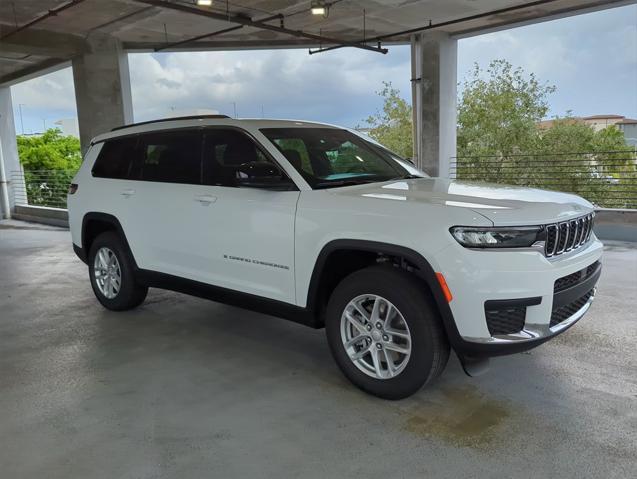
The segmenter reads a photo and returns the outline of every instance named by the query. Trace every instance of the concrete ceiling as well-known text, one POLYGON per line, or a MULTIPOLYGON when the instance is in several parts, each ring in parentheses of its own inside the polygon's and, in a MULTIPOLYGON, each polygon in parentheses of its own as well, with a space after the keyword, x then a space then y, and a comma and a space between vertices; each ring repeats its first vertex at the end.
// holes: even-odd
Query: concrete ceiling
MULTIPOLYGON (((311 0, 214 0, 212 7, 196 7, 193 0, 167 0, 163 6, 153 6, 140 0, 1 0, 0 5, 0 84, 10 82, 65 62, 82 53, 86 47, 85 39, 95 34, 107 34, 117 37, 126 49, 132 51, 151 51, 178 42, 232 27, 236 23, 169 8, 170 4, 219 14, 258 20, 282 14, 284 26, 288 29, 340 41, 359 43, 364 39, 375 39, 369 45, 376 46, 375 37, 382 37, 383 43, 409 42, 409 34, 394 34, 431 25, 431 29, 458 35, 474 34, 491 29, 602 8, 634 3, 630 0, 545 0, 541 1, 491 0, 332 0, 328 18, 310 14, 311 0), (59 12, 23 29, 30 22, 60 8, 59 12)), ((330 46, 335 42, 293 36, 288 33, 247 26, 233 31, 172 47, 171 50, 221 49, 239 48, 248 49, 293 46, 330 46)), ((281 18, 267 21, 268 25, 281 26, 281 18)))

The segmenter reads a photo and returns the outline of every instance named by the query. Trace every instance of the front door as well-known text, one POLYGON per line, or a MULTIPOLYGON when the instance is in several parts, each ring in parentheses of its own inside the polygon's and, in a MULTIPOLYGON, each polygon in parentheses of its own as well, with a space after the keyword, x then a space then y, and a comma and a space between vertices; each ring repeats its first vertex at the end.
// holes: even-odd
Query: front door
POLYGON ((295 303, 294 260, 294 232, 296 208, 299 192, 290 180, 284 179, 291 187, 287 190, 242 186, 238 169, 243 164, 275 163, 247 134, 233 128, 208 128, 204 134, 203 177, 204 189, 215 201, 207 205, 197 204, 199 223, 198 257, 203 258, 200 271, 201 278, 207 283, 290 303, 295 303))

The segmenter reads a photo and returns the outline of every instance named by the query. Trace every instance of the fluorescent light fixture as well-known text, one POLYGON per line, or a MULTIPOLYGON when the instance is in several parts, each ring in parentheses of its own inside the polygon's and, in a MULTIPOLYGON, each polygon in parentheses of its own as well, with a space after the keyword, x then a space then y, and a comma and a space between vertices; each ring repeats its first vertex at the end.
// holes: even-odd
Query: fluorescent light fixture
POLYGON ((329 12, 329 8, 330 4, 323 0, 316 0, 311 2, 311 11, 312 15, 321 15, 327 19, 329 12))
POLYGON ((213 0, 197 0, 196 2, 198 6, 211 6, 213 2, 211 1, 213 0))

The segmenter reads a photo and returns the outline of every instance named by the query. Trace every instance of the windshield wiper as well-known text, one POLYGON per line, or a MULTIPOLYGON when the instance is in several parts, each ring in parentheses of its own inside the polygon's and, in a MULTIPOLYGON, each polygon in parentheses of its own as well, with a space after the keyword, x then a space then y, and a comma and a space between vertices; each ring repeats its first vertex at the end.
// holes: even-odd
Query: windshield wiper
POLYGON ((400 176, 399 176, 390 180, 387 181, 391 181, 403 179, 415 179, 426 178, 423 176, 416 175, 412 174, 408 174, 400 176))
POLYGON ((314 188, 317 189, 331 187, 351 186, 356 185, 365 184, 375 182, 380 180, 374 180, 366 179, 368 180, 360 179, 356 180, 352 179, 348 179, 346 180, 341 180, 325 181, 319 182, 314 185, 314 188))

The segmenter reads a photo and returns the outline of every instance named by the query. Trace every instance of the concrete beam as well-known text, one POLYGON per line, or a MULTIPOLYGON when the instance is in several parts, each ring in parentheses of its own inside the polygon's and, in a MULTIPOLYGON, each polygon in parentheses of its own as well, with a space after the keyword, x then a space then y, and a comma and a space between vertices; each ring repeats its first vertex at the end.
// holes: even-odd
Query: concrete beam
POLYGON ((19 83, 66 68, 71 65, 68 60, 57 58, 52 58, 36 63, 34 63, 19 70, 0 76, 0 87, 13 85, 19 83))
POLYGON ((127 54, 122 50, 120 42, 111 36, 93 34, 87 41, 90 51, 73 59, 72 64, 82 152, 86 151, 92 138, 113 128, 133 121, 132 103, 128 62, 127 54))
POLYGON ((432 176, 448 177, 450 159, 456 155, 457 103, 457 41, 446 34, 438 32, 413 35, 411 44, 412 64, 412 89, 414 156, 417 166, 432 176))
POLYGON ((453 38, 460 39, 512 29, 561 19, 626 6, 636 4, 637 0, 608 0, 602 3, 585 7, 575 6, 554 10, 550 10, 543 14, 539 13, 527 18, 521 20, 511 21, 511 20, 496 22, 489 25, 463 29, 453 33, 453 38))
MULTIPOLYGON (((9 52, 59 58, 68 58, 83 53, 86 49, 86 43, 82 37, 70 34, 38 29, 29 28, 15 33, 2 40, 2 52, 9 52)), ((3 30, 9 30, 4 24, 0 29, 3 30)))

